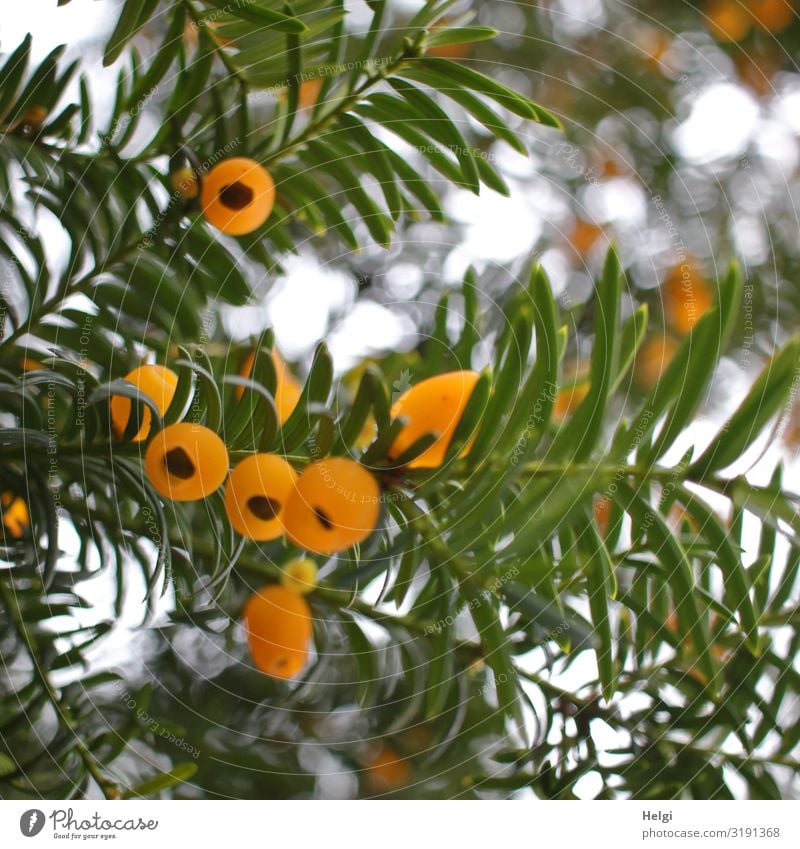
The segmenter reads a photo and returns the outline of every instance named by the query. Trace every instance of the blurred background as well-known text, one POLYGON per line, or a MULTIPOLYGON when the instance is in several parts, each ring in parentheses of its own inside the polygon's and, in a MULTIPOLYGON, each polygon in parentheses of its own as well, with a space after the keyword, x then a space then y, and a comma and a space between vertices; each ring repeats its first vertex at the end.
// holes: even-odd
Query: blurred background
MULTIPOLYGON (((705 291, 734 256, 745 266, 752 314, 742 317, 738 344, 754 356, 794 328, 799 308, 797 208, 800 117, 800 80, 795 62, 800 41, 800 20, 787 0, 704 0, 672 3, 563 0, 536 2, 491 2, 456 2, 448 14, 494 26, 502 34, 492 42, 439 48, 441 53, 489 73, 542 103, 563 121, 565 133, 510 120, 529 146, 527 159, 499 141, 484 147, 484 154, 507 178, 509 198, 486 190, 480 199, 459 189, 447 189, 444 201, 451 223, 412 226, 388 251, 373 245, 356 257, 307 232, 298 238, 298 255, 285 263, 285 274, 258 281, 262 300, 229 316, 228 331, 239 338, 273 324, 279 345, 289 359, 301 362, 321 337, 330 337, 338 369, 347 370, 366 356, 414 346, 427 302, 436 301, 440 289, 458 284, 470 264, 480 272, 484 291, 500 290, 536 255, 549 273, 563 305, 578 321, 609 239, 619 242, 635 299, 651 304, 653 318, 665 326, 667 338, 683 333, 693 320, 679 300, 681 279, 693 277, 697 315, 710 300, 705 291)), ((99 113, 111 106, 118 68, 102 69, 101 48, 117 16, 114 0, 76 0, 55 13, 49 0, 33 0, 25 14, 6 15, 0 25, 0 49, 8 51, 30 30, 34 33, 34 56, 43 57, 54 44, 68 43, 66 60, 80 55, 89 68, 95 65, 92 93, 99 113)), ((138 39, 145 58, 164 35, 153 22, 138 39)), ((348 2, 348 26, 357 31, 366 18, 363 1, 348 2)), ((390 2, 396 21, 406 20, 421 4, 412 0, 390 2)), ((159 97, 142 107, 155 113, 135 134, 144 140, 153 129, 159 97)), ((479 141, 484 128, 462 114, 479 141)), ((313 80, 304 95, 313 102, 313 80)))
MULTIPOLYGON (((776 344, 797 331, 800 312, 800 71, 800 8, 785 0, 642 0, 633 4, 618 0, 471 0, 454 4, 448 14, 490 25, 501 32, 495 42, 444 47, 440 53, 474 67, 527 94, 559 117, 565 132, 508 121, 527 143, 527 158, 485 135, 480 125, 453 111, 509 185, 508 197, 484 189, 480 198, 441 182, 449 223, 413 223, 387 250, 372 243, 357 255, 297 224, 297 253, 281 259, 280 272, 250 279, 257 295, 249 306, 224 311, 218 333, 237 342, 272 326, 284 357, 302 374, 317 340, 327 338, 339 373, 355 369, 366 358, 416 349, 430 329, 435 306, 444 290, 458 287, 468 267, 473 267, 489 304, 526 273, 533 256, 546 268, 572 330, 566 360, 575 380, 575 394, 559 401, 562 416, 578 401, 587 361, 593 282, 611 240, 619 244, 628 275, 628 313, 640 302, 650 305, 651 326, 636 367, 632 394, 651 386, 688 330, 712 301, 717 278, 735 257, 745 269, 745 299, 732 349, 723 362, 705 416, 716 422, 734 406, 776 344)), ((237 796, 300 795, 347 797, 386 792, 409 782, 407 761, 387 755, 375 737, 375 723, 352 708, 336 708, 336 681, 312 704, 302 705, 302 693, 283 716, 263 695, 263 681, 243 679, 227 665, 228 652, 242 654, 229 638, 187 630, 165 642, 152 633, 134 637, 121 629, 103 646, 104 658, 159 673, 160 688, 148 691, 146 716, 171 717, 181 741, 202 741, 204 794, 237 796), (253 714, 254 704, 264 706, 263 723, 253 714), (264 770, 272 760, 283 769, 264 770)), ((114 0, 77 0, 56 12, 54 0, 28 0, 23 11, 5 12, 0 23, 0 51, 7 53, 31 30, 35 57, 43 57, 56 43, 68 43, 67 60, 80 55, 91 74, 91 92, 99 113, 111 107, 118 68, 102 69, 102 46, 116 20, 114 0)), ((471 792, 463 779, 471 768, 487 770, 491 741, 503 733, 484 704, 463 721, 470 727, 469 744, 452 756, 431 758, 407 794, 444 797, 471 792)), ((783 418, 761 446, 767 457, 790 456, 800 442, 800 417, 795 412, 783 418)), ((401 744, 410 752, 435 751, 437 732, 422 724, 405 732, 401 744)), ((176 744, 154 732, 145 758, 168 766, 176 744)), ((143 106, 145 114, 129 151, 155 127, 162 92, 143 106)), ((136 39, 147 57, 164 36, 156 22, 136 39)), ((399 25, 419 7, 417 0, 393 0, 390 11, 399 25)), ((347 26, 357 31, 366 19, 363 0, 353 1, 347 26)), ((563 675, 560 684, 580 689, 580 665, 563 675)), ((590 775, 574 792, 590 799, 599 789, 590 775)), ((786 774, 786 793, 795 793, 797 777, 786 774)), ((392 143, 408 158, 417 154, 393 138, 392 143)), ((611 747, 615 732, 606 727, 604 743, 611 747)), ((175 793, 190 796, 198 791, 187 785, 175 793)))

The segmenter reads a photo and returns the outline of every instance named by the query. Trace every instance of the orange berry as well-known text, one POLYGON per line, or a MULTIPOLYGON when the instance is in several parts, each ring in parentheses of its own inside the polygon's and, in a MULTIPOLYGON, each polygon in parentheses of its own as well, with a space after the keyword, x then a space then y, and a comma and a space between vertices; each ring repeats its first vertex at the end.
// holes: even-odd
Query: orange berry
POLYGON ((676 611, 673 608, 668 615, 664 623, 667 630, 674 634, 679 633, 679 625, 676 611))
POLYGON ((750 0, 750 13, 757 24, 765 30, 772 33, 780 33, 789 27, 795 17, 795 13, 790 3, 785 0, 750 0))
POLYGON ((354 443, 354 447, 359 450, 364 450, 374 441, 377 435, 377 424, 373 416, 369 415, 365 421, 363 426, 359 434, 354 443))
POLYGON ((36 105, 27 109, 20 121, 20 125, 27 129, 35 131, 40 129, 47 117, 48 113, 47 108, 41 105, 36 105))
POLYGON ((773 95, 776 90, 773 79, 780 69, 780 60, 779 56, 772 46, 763 46, 758 50, 752 50, 745 54, 741 54, 736 57, 736 63, 740 78, 743 84, 753 91, 758 97, 767 97, 773 95))
POLYGON ((329 457, 324 460, 312 463, 301 473, 283 514, 283 523, 287 536, 297 547, 322 554, 331 554, 348 548, 364 540, 377 526, 380 509, 380 492, 375 478, 364 468, 353 460, 341 457, 329 457))
POLYGON ((23 498, 6 491, 0 499, 0 512, 4 529, 10 537, 17 539, 21 538, 30 526, 30 518, 27 504, 23 498))
POLYGON ((248 600, 243 611, 244 624, 247 631, 249 648, 254 662, 260 671, 272 677, 286 679, 296 676, 307 663, 312 636, 312 614, 307 602, 302 596, 278 585, 268 585, 252 595, 248 600))
MULTIPOLYGON (((125 376, 125 380, 135 385, 141 393, 150 398, 156 406, 160 415, 164 416, 174 397, 178 380, 177 375, 169 369, 158 365, 145 365, 135 369, 125 376)), ((112 427, 117 438, 121 438, 127 426, 131 413, 131 399, 123 396, 113 396, 110 403, 111 411, 112 427)), ((146 439, 149 434, 151 426, 151 411, 144 407, 139 431, 131 441, 137 442, 146 439)))
MULTIPOLYGON (((479 377, 475 371, 456 371, 428 378, 410 388, 394 403, 391 412, 393 418, 404 418, 406 423, 388 451, 390 459, 395 459, 422 437, 431 433, 436 436, 436 440, 407 466, 411 468, 434 468, 441 465, 456 429, 479 377)), ((462 458, 470 451, 468 444, 461 453, 462 458)))
POLYGON ((147 447, 145 458, 145 469, 152 485, 161 496, 176 501, 191 501, 205 498, 220 487, 228 474, 228 455, 226 447, 218 435, 208 428, 200 425, 185 422, 171 425, 158 432, 147 447))
POLYGON ((185 199, 190 200, 197 198, 200 192, 199 182, 195 173, 192 168, 184 167, 171 172, 169 176, 171 187, 174 193, 185 199))
MULTIPOLYGON (((426 51, 426 55, 455 60, 463 59, 469 56, 473 47, 473 42, 464 42, 430 46, 426 51)), ((431 32, 448 27, 450 24, 447 20, 434 24, 431 29, 431 32)))
POLYGON ((674 330, 681 335, 689 333, 702 315, 713 305, 713 293, 711 287, 700 275, 693 264, 685 263, 671 271, 662 285, 665 315, 667 320, 674 330))
POLYGON ((300 557, 291 561, 282 568, 281 584, 290 591, 304 595, 310 593, 317 585, 317 565, 312 559, 300 557))
POLYGON ((186 44, 191 47, 196 47, 198 42, 198 25, 192 20, 187 20, 184 26, 183 39, 186 44))
MULTIPOLYGON (((315 77, 309 80, 304 80, 300 84, 297 94, 297 105, 299 109, 307 109, 316 103, 322 88, 322 77, 315 77)), ((284 88, 281 92, 278 99, 284 104, 288 99, 289 88, 284 88)))
POLYGON ((585 380, 567 387, 559 391, 556 397, 553 408, 553 418, 559 422, 563 421, 570 416, 584 399, 588 393, 590 386, 589 381, 585 380))
POLYGON ((591 248, 605 232, 598 226, 582 219, 576 219, 570 238, 571 243, 577 251, 582 254, 588 252, 591 248))
POLYGON ((297 474, 289 463, 282 457, 273 454, 261 453, 242 460, 231 472, 225 491, 225 509, 230 522, 236 531, 246 537, 261 541, 276 539, 283 534, 280 518, 297 479, 297 474))
POLYGON ((302 385, 292 374, 278 352, 274 348, 272 353, 277 373, 277 384, 274 398, 280 424, 288 419, 299 401, 302 390, 302 385))
POLYGON ((258 163, 248 158, 238 157, 225 160, 213 167, 203 181, 201 193, 201 205, 207 221, 221 231, 231 235, 243 235, 254 231, 266 221, 273 208, 275 197, 275 186, 271 175, 258 163))
POLYGON ((298 96, 298 105, 300 109, 306 109, 314 106, 317 102, 324 81, 320 78, 314 78, 302 82, 299 89, 298 96))
POLYGON ((654 27, 642 27, 637 30, 635 40, 636 46, 641 50, 646 65, 650 65, 654 70, 663 71, 662 62, 671 45, 671 41, 665 32, 654 27))
POLYGON ((408 761, 400 756, 390 744, 384 743, 377 755, 366 764, 366 769, 368 781, 376 791, 385 792, 395 789, 407 783, 411 774, 410 767, 408 761))
POLYGON ((709 29, 718 40, 737 42, 742 40, 750 31, 752 24, 750 14, 744 6, 737 0, 712 0, 707 7, 707 14, 709 21, 709 29))
POLYGON ((602 496, 594 501, 593 508, 594 520, 602 536, 605 536, 608 532, 611 515, 611 499, 607 496, 602 496))
POLYGON ((783 441, 787 447, 796 450, 800 445, 800 403, 796 402, 791 409, 788 421, 783 433, 783 441))
MULTIPOLYGON (((273 348, 272 356, 276 371, 277 381, 274 399, 279 422, 282 425, 289 417, 298 403, 302 390, 302 385, 292 374, 278 352, 273 348)), ((243 377, 250 377, 255 360, 255 352, 251 352, 244 362, 239 374, 243 377)), ((244 393, 244 387, 235 387, 235 398, 240 399, 244 393)))
POLYGON ((460 60, 466 58, 470 55, 472 45, 469 43, 453 43, 451 44, 434 46, 427 49, 427 55, 454 60, 460 60))
POLYGON ((637 355, 634 367, 634 377, 641 389, 648 390, 656 384, 674 356, 678 348, 678 343, 670 336, 665 335, 658 337, 654 337, 644 342, 637 355))

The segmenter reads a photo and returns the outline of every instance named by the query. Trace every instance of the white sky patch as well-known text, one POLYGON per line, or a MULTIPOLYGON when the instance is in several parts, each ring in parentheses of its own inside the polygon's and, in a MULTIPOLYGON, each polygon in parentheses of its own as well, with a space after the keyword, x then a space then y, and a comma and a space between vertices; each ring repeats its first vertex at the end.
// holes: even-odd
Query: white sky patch
POLYGON ((345 273, 321 267, 310 257, 290 257, 285 260, 286 274, 276 284, 267 300, 267 314, 275 330, 278 347, 289 360, 297 359, 308 352, 318 340, 324 336, 328 327, 331 310, 343 308, 355 299, 355 284, 345 273))
POLYGON ((555 14, 554 18, 559 29, 573 36, 577 36, 587 34, 603 23, 605 17, 602 3, 598 0, 560 0, 559 4, 561 14, 555 14))
POLYGON ((675 129, 673 137, 673 143, 678 152, 693 164, 709 163, 719 159, 736 156, 745 150, 759 124, 759 108, 757 102, 742 88, 727 83, 713 84, 699 95, 693 105, 688 118, 675 129))
POLYGON ((355 366, 366 355, 396 350, 403 346, 403 341, 413 335, 415 328, 409 319, 373 301, 364 300, 357 303, 352 310, 333 330, 329 337, 329 346, 337 371, 344 371, 355 366))
POLYGON ((733 235, 737 254, 746 257, 749 262, 754 263, 766 262, 769 256, 770 247, 762 219, 749 215, 739 215, 734 218, 733 225, 733 235))
POLYGON ((775 114, 793 130, 800 134, 800 86, 795 85, 780 96, 773 107, 775 114))
POLYGON ((422 287, 424 280, 424 276, 421 268, 415 264, 404 262, 392 264, 385 274, 385 284, 388 291, 391 295, 399 300, 408 300, 417 295, 422 287))
POLYGON ((119 14, 121 2, 105 0, 74 0, 63 7, 56 9, 54 0, 26 0, 23 12, 12 13, 7 7, 3 9, 1 49, 4 53, 14 49, 29 31, 33 35, 32 54, 34 61, 42 58, 56 44, 74 45, 100 32, 110 32, 119 14))
POLYGON ((588 800, 595 799, 604 788, 604 783, 602 778, 598 772, 594 771, 590 771, 581 777, 575 784, 573 788, 573 792, 579 799, 588 800))
POLYGON ((484 188, 480 196, 464 191, 457 191, 449 194, 445 202, 446 211, 456 221, 467 225, 464 242, 457 250, 472 258, 470 262, 477 260, 505 262, 530 251, 541 234, 541 222, 525 201, 521 192, 514 193, 507 198, 484 188))
POLYGON ((609 180, 588 186, 584 192, 582 198, 591 220, 602 221, 611 221, 632 225, 643 225, 646 221, 647 210, 645 196, 639 183, 632 179, 626 177, 609 180))
POLYGON ((554 248, 551 248, 543 253, 539 258, 539 262, 548 275, 553 291, 556 295, 560 295, 563 291, 567 283, 568 275, 571 266, 563 252, 554 248))
MULTIPOLYGON (((504 176, 528 179, 533 178, 540 163, 538 157, 532 154, 526 158, 504 142, 499 142, 492 145, 491 152, 496 158, 493 164, 504 176)), ((524 141, 526 127, 521 125, 519 135, 524 141)))
POLYGON ((368 29, 372 19, 372 12, 367 4, 364 0, 345 0, 344 6, 347 13, 345 17, 345 24, 348 30, 352 32, 364 32, 368 29))
MULTIPOLYGON (((784 179, 787 185, 781 188, 786 190, 800 159, 800 150, 796 136, 797 130, 782 122, 774 120, 765 120, 760 123, 757 135, 754 140, 755 148, 762 157, 769 160, 768 165, 772 179, 784 179)), ((800 112, 800 101, 795 105, 800 112)))

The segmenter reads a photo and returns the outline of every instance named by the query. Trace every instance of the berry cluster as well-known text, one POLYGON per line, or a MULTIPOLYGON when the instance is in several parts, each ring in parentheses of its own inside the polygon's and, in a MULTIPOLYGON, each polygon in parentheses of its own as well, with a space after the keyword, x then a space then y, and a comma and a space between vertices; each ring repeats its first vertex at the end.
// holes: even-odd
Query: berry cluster
MULTIPOLYGON (((153 487, 163 498, 178 502, 196 501, 209 496, 225 484, 224 503, 228 520, 237 533, 256 542, 284 537, 301 550, 329 556, 365 541, 379 523, 381 498, 379 481, 367 468, 349 457, 332 456, 310 462, 298 471, 285 457, 274 453, 255 453, 241 460, 230 470, 228 450, 220 436, 204 425, 187 422, 172 423, 151 436, 152 417, 146 409, 134 441, 149 440, 144 457, 144 469, 153 487)), ((304 595, 316 586, 316 563, 302 556, 285 567, 282 585, 268 585, 251 596, 244 609, 243 617, 254 662, 263 673, 278 678, 292 678, 306 665, 312 642, 312 614, 304 595)), ((406 468, 435 468, 441 465, 479 376, 473 371, 457 371, 425 379, 402 394, 392 407, 392 419, 401 419, 401 426, 387 453, 389 461, 398 459, 422 438, 433 437, 425 449, 406 464, 406 468)), ((177 375, 165 367, 145 364, 125 376, 164 414, 172 402, 177 386, 177 375)), ((273 354, 278 376, 276 404, 281 422, 289 418, 302 390, 277 354, 273 354)), ((117 438, 126 432, 131 414, 131 399, 114 395, 110 405, 112 429, 117 438)), ((249 375, 255 358, 249 356, 241 372, 249 375)), ((469 453, 469 443, 461 454, 469 453)))

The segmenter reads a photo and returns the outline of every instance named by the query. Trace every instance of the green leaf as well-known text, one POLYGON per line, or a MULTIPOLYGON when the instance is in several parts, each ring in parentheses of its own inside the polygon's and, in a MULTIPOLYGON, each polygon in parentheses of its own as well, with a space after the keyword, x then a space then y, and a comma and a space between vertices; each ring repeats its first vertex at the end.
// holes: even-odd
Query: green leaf
POLYGON ((460 163, 465 187, 478 194, 479 187, 479 176, 472 148, 463 137, 445 111, 431 98, 421 90, 397 77, 388 79, 389 84, 402 96, 416 113, 416 126, 432 138, 438 141, 454 154, 460 163))
POLYGON ((324 409, 323 405, 327 403, 331 390, 333 378, 333 364, 327 345, 322 341, 316 349, 307 381, 304 386, 297 404, 287 420, 283 424, 275 438, 273 447, 283 453, 289 453, 296 447, 301 444, 311 431, 319 413, 324 409))
POLYGON ((464 108, 496 137, 504 141, 523 156, 528 156, 528 151, 524 144, 519 138, 497 114, 478 97, 466 89, 453 87, 452 83, 443 78, 441 92, 464 108))
POLYGON ((707 385, 713 374, 720 354, 727 344, 741 299, 742 283, 738 266, 732 266, 719 288, 717 305, 703 315, 683 342, 665 371, 645 400, 628 429, 617 434, 610 455, 616 462, 623 461, 635 448, 642 463, 652 463, 668 450, 697 408, 707 385), (644 441, 659 422, 666 411, 668 415, 659 434, 650 447, 644 441))
POLYGON ((155 795, 185 782, 194 776, 198 769, 198 764, 190 762, 185 762, 176 765, 168 771, 159 774, 127 790, 121 798, 126 799, 144 798, 155 795))
POLYGON ((231 0, 207 0, 212 6, 228 14, 259 25, 263 27, 270 28, 283 32, 295 34, 302 34, 308 31, 308 26, 299 19, 266 7, 255 0, 239 0, 239 2, 231 2, 231 0))
POLYGON ((374 240, 383 247, 388 247, 393 229, 391 221, 381 210, 362 186, 359 175, 342 160, 334 158, 326 147, 320 141, 308 144, 308 154, 315 159, 317 168, 324 170, 332 175, 341 188, 341 193, 355 208, 363 220, 374 240))
MULTIPOLYGON (((427 74, 430 70, 458 86, 484 94, 518 116, 560 129, 560 122, 544 109, 517 92, 485 75, 457 62, 441 58, 425 57, 417 62, 404 72, 405 77, 427 83, 427 74)), ((431 83, 435 89, 439 87, 435 83, 431 83)))
POLYGON ((426 47, 437 47, 455 44, 464 44, 494 39, 498 35, 498 31, 491 27, 478 25, 465 27, 451 28, 439 27, 428 33, 425 40, 426 47))
POLYGON ((619 482, 611 496, 639 525, 646 527, 650 547, 666 570, 669 584, 674 586, 673 599, 682 635, 690 635, 698 653, 698 663, 712 690, 718 689, 719 683, 713 658, 707 648, 711 644, 706 615, 700 611, 697 602, 696 583, 691 564, 682 546, 654 507, 650 505, 634 490, 625 483, 619 482))
POLYGON ((65 45, 60 45, 52 50, 33 71, 15 104, 13 112, 9 117, 9 122, 13 123, 21 119, 30 107, 40 105, 49 105, 49 98, 56 85, 57 71, 57 65, 65 50, 65 45))
POLYGON ((699 533, 708 540, 723 575, 726 601, 729 606, 740 613, 743 631, 747 634, 747 641, 752 650, 758 654, 759 646, 758 617, 751 594, 751 588, 746 571, 730 539, 728 529, 724 527, 711 509, 695 495, 684 487, 679 487, 679 497, 682 505, 698 525, 699 533))
POLYGON ((141 108, 143 100, 150 97, 177 57, 183 45, 184 31, 186 20, 185 8, 181 3, 173 7, 170 23, 161 46, 146 71, 133 87, 128 98, 128 108, 141 108))
MULTIPOLYGON (((402 212, 402 204, 390 156, 391 151, 379 140, 375 138, 365 125, 354 116, 350 115, 344 115, 339 118, 339 124, 360 148, 363 159, 363 166, 370 171, 379 183, 392 217, 397 220, 402 212)), ((336 139, 336 145, 340 144, 340 140, 336 139)))
POLYGON ((29 32, 20 44, 8 58, 0 71, 0 120, 4 119, 14 104, 19 87, 25 75, 29 59, 32 38, 29 32))
POLYGON ((770 360, 751 388, 748 394, 699 458, 691 464, 690 473, 693 479, 702 478, 735 462, 752 444, 776 413, 786 405, 792 388, 800 355, 800 339, 795 338, 770 360))
POLYGON ((518 396, 527 364, 532 334, 533 316, 531 307, 525 303, 519 309, 508 327, 510 331, 498 347, 500 354, 493 386, 492 397, 488 401, 473 448, 475 455, 469 458, 472 466, 493 450, 503 451, 503 447, 497 444, 504 432, 501 423, 504 416, 518 404, 525 404, 518 396))
POLYGON ((649 313, 647 304, 643 304, 635 310, 622 327, 619 348, 619 360, 616 377, 608 394, 613 395, 619 388, 634 362, 648 327, 649 313))
POLYGON ((609 600, 616 597, 617 585, 613 563, 603 540, 597 532, 592 514, 588 511, 585 524, 578 530, 580 545, 586 556, 585 570, 590 609, 599 644, 595 649, 600 680, 605 700, 610 701, 616 688, 616 675, 613 648, 614 642, 609 611, 609 600))
POLYGON ((618 333, 619 312, 622 289, 622 274, 616 251, 612 247, 608 253, 603 271, 597 287, 597 299, 595 307, 595 336, 592 351, 589 391, 567 424, 559 430, 551 450, 553 456, 573 459, 580 461, 588 458, 601 436, 608 399, 617 370, 619 338, 618 333))
POLYGON ((465 597, 465 601, 478 633, 483 650, 484 660, 494 673, 494 681, 500 709, 503 713, 514 719, 521 730, 525 726, 521 706, 518 675, 511 659, 507 638, 492 600, 484 590, 482 595, 473 598, 465 597))
POLYGON ((127 43, 145 23, 156 6, 159 0, 125 0, 120 16, 114 29, 105 47, 103 59, 103 65, 107 67, 119 58, 127 43))

